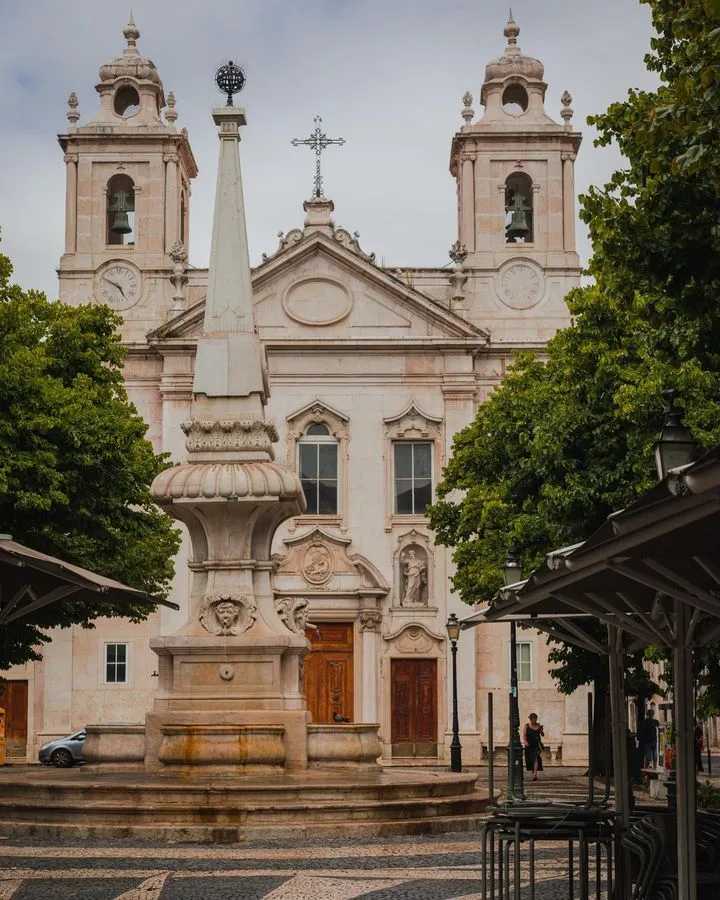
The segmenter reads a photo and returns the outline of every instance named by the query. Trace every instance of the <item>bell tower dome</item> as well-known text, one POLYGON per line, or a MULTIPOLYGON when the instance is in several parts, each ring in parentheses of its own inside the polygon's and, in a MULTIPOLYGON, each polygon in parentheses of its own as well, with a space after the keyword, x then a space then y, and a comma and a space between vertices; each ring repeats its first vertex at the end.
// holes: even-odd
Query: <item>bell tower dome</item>
POLYGON ((523 53, 518 44, 520 29, 511 12, 503 33, 508 42, 502 55, 488 62, 479 98, 485 112, 475 123, 470 92, 465 94, 462 115, 465 123, 452 141, 450 170, 458 185, 458 242, 465 256, 464 271, 471 272, 468 317, 488 325, 495 340, 531 342, 533 333, 543 342, 569 319, 562 297, 579 282, 581 271, 575 241, 574 162, 583 137, 570 125, 572 99, 566 90, 562 97, 561 124, 556 123, 545 111, 546 84, 542 62, 523 53))
POLYGON ((173 273, 177 274, 178 259, 185 263, 189 249, 189 205, 191 181, 198 173, 185 129, 178 131, 175 124, 178 117, 172 92, 166 97, 156 65, 137 50, 140 33, 132 17, 123 31, 126 46, 121 55, 101 65, 96 87, 100 102, 93 120, 79 125, 78 97, 72 92, 68 102, 68 128, 58 138, 66 164, 66 205, 65 250, 59 265, 60 299, 69 303, 103 302, 120 312, 124 318, 123 336, 126 341, 143 340, 147 332, 166 321, 173 302, 173 273))

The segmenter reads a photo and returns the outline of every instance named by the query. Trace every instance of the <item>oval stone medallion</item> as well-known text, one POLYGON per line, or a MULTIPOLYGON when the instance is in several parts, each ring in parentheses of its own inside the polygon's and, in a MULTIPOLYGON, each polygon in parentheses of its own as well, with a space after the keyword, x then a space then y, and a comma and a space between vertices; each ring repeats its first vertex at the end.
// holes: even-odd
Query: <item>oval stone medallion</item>
POLYGON ((283 299, 283 304, 286 314, 301 324, 314 325, 330 325, 346 317, 352 308, 352 298, 349 291, 341 284, 333 280, 321 278, 311 278, 297 282, 288 289, 283 299))

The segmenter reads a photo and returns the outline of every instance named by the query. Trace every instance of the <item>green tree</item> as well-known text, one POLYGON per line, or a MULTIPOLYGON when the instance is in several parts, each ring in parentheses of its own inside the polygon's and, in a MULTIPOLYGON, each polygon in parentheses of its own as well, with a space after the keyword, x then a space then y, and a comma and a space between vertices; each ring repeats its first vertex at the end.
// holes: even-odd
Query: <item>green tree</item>
MULTIPOLYGON (((582 200, 581 217, 588 225, 594 252, 589 269, 595 284, 572 291, 567 299, 573 322, 550 341, 542 358, 520 355, 506 380, 480 408, 475 421, 455 437, 453 455, 429 515, 439 543, 453 548, 457 570, 453 586, 467 603, 491 600, 501 583, 500 566, 511 541, 522 554, 527 569, 537 565, 549 550, 585 539, 611 511, 627 505, 656 480, 651 449, 662 422, 661 388, 671 385, 680 389, 687 422, 702 448, 720 442, 720 122, 716 114, 720 92, 720 4, 714 0, 642 0, 650 6, 657 35, 646 58, 648 68, 658 73, 660 85, 656 92, 630 91, 626 99, 590 120, 598 129, 598 144, 617 143, 627 163, 603 188, 593 187, 582 200)), ((604 680, 604 665, 587 652, 557 644, 551 653, 560 690, 570 691, 594 679, 604 680)))
MULTIPOLYGON (((120 320, 111 310, 95 304, 73 308, 11 283, 12 267, 7 257, 0 255, 0 523, 15 540, 161 597, 167 593, 180 538, 168 517, 153 505, 148 486, 166 464, 145 438, 146 425, 126 398, 122 370, 123 351, 117 329, 120 320)), ((0 633, 0 669, 38 657, 48 628, 78 624, 92 628, 92 620, 100 616, 125 616, 139 622, 154 609, 153 604, 113 605, 74 602, 71 598, 38 610, 3 627, 0 633)))

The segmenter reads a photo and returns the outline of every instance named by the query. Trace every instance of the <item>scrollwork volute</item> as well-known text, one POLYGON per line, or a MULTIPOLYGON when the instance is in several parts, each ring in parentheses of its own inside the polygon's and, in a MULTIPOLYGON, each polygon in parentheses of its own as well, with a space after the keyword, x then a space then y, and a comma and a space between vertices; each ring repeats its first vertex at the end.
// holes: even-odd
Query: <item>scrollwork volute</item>
POLYGON ((309 605, 307 600, 300 598, 282 598, 275 601, 276 609, 280 618, 290 631, 303 636, 308 626, 309 605))
POLYGON ((205 596, 200 607, 198 618, 203 628, 211 634, 219 636, 233 636, 248 631, 256 621, 257 613, 257 605, 251 597, 215 592, 205 596))

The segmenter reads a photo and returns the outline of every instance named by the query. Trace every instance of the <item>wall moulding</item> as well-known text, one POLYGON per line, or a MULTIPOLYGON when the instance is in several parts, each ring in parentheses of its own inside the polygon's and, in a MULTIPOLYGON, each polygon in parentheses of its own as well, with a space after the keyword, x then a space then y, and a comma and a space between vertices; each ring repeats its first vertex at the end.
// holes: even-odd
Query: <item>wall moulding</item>
POLYGON ((405 624, 394 631, 383 635, 385 643, 385 656, 392 657, 412 657, 416 656, 440 658, 445 657, 445 637, 435 632, 423 623, 414 622, 405 624))

